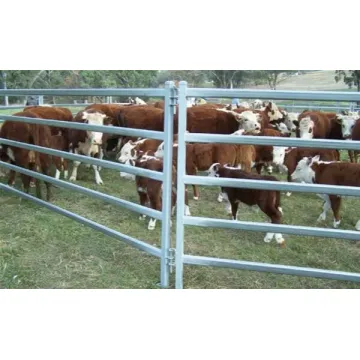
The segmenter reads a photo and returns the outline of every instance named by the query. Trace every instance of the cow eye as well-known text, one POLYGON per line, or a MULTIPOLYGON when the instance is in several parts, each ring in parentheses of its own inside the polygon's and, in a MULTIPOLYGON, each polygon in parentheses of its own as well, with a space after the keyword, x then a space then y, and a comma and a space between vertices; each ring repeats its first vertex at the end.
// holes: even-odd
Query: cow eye
POLYGON ((312 130, 314 129, 310 128, 309 127, 309 131, 307 132, 312 133, 312 130))

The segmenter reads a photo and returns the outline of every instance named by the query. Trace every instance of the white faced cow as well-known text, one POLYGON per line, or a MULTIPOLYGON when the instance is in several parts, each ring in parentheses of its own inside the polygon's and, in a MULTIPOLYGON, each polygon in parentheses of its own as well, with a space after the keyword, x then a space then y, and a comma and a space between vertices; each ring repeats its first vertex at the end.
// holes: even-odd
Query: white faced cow
POLYGON ((338 122, 341 126, 342 135, 344 139, 351 139, 352 135, 352 131, 354 127, 356 122, 359 118, 359 115, 356 113, 349 115, 344 115, 338 114, 337 116, 337 120, 338 122))
MULTIPOLYGON (((70 151, 79 154, 93 157, 102 158, 103 154, 101 150, 103 133, 89 130, 75 130, 71 129, 69 133, 70 143, 70 151)), ((89 109, 85 111, 80 111, 75 117, 74 121, 91 125, 104 125, 105 114, 96 110, 89 109)), ((80 161, 74 161, 72 173, 69 181, 77 181, 77 172, 78 168, 81 163, 80 161)), ((99 167, 95 165, 92 165, 95 173, 95 180, 98 185, 103 183, 99 173, 99 167)))

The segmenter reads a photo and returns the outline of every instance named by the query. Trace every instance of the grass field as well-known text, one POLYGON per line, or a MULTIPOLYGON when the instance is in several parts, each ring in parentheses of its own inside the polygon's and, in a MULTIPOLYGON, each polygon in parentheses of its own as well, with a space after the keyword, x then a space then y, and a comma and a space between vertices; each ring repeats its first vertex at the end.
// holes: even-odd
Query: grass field
MULTIPOLYGON (((156 288, 159 280, 159 260, 62 216, 53 213, 30 202, 2 192, 0 198, 2 213, 0 220, 0 288, 156 288)), ((185 231, 185 252, 190 254, 228 258, 270 263, 277 263, 356 272, 360 272, 360 244, 345 240, 306 237, 286 235, 287 247, 281 250, 275 243, 267 244, 263 242, 264 233, 207 228, 187 227, 185 231)), ((354 283, 234 270, 186 266, 184 282, 186 288, 351 288, 360 286, 354 283)), ((140 222, 137 214, 76 193, 61 189, 54 189, 55 204, 69 210, 159 247, 160 243, 160 222, 154 232, 147 231, 147 222, 140 222)), ((294 194, 289 198, 282 196, 285 224, 316 226, 316 220, 321 211, 321 201, 314 194, 294 194)), ((103 168, 102 175, 105 184, 101 188, 94 184, 92 169, 80 167, 78 183, 86 187, 99 190, 138 203, 134 182, 120 178, 117 172, 103 168)), ((216 202, 218 189, 214 187, 201 187, 201 199, 197 202, 191 200, 192 215, 225 218, 224 205, 216 202)), ((342 210, 343 219, 341 229, 353 229, 358 217, 358 199, 346 198, 342 210)), ((267 221, 266 216, 243 206, 238 214, 242 221, 267 221)), ((332 227, 332 215, 323 226, 332 227)), ((21 188, 19 177, 15 187, 21 188)))
MULTIPOLYGON (((1 216, 0 221, 0 288, 158 288, 160 265, 159 260, 116 240, 59 215, 53 213, 30 202, 0 191, 1 216)), ((275 243, 267 244, 263 242, 264 233, 210 228, 185 227, 185 253, 190 254, 277 264, 282 264, 356 272, 360 272, 360 243, 345 240, 285 235, 287 247, 281 250, 275 243)), ((360 284, 328 280, 226 269, 191 266, 185 266, 184 283, 185 288, 359 288, 360 284)), ((153 232, 147 231, 147 222, 140 222, 137 214, 58 187, 54 192, 54 204, 159 247, 160 243, 161 221, 153 232)), ((321 212, 322 202, 316 195, 295 193, 290 198, 282 196, 285 224, 317 226, 316 220, 321 212)), ((77 184, 138 203, 134 182, 120 178, 118 172, 105 169, 101 171, 104 186, 97 186, 94 182, 93 170, 81 165, 77 184)), ((200 201, 190 200, 191 215, 227 219, 223 205, 217 202, 218 187, 200 187, 200 201)), ((341 229, 353 229, 359 218, 359 199, 346 197, 343 201, 341 229)), ((239 210, 239 219, 247 221, 268 221, 265 215, 243 206, 239 210)), ((332 228, 332 215, 329 211, 328 219, 322 226, 332 228)), ((20 178, 17 176, 16 188, 21 188, 20 178)), ((173 219, 173 247, 174 243, 175 218, 173 219)), ((174 282, 173 275, 170 282, 173 288, 174 282)), ((0 182, 6 183, 6 179, 1 177, 0 182)))

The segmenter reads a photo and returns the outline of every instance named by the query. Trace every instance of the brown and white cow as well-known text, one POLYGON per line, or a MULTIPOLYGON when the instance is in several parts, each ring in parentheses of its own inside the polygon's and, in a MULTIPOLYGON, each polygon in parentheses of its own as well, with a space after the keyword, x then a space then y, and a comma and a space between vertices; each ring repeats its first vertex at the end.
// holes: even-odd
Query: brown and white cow
MULTIPOLYGON (((299 182, 322 184, 331 185, 360 187, 360 164, 351 163, 339 161, 340 162, 328 162, 320 161, 319 155, 314 157, 305 157, 300 161, 292 175, 292 180, 299 182)), ((323 210, 318 219, 318 221, 325 221, 327 212, 331 208, 334 216, 333 227, 338 228, 341 222, 340 214, 341 196, 337 195, 318 194, 324 201, 323 210)), ((355 226, 356 230, 360 231, 360 219, 355 226)))
MULTIPOLYGON (((247 171, 251 171, 251 167, 253 166, 256 154, 254 146, 242 144, 212 144, 195 143, 191 144, 186 144, 186 171, 187 175, 196 175, 198 171, 207 171, 212 163, 229 164, 247 171)), ((173 144, 173 163, 177 165, 178 151, 178 144, 173 144)), ((199 200, 199 191, 197 185, 193 185, 194 200, 199 200)), ((156 157, 162 158, 164 154, 163 146, 162 148, 161 144, 155 154, 156 157)), ((218 201, 220 202, 223 200, 219 194, 218 201)))
MULTIPOLYGON (((337 120, 341 126, 342 136, 345 140, 360 140, 360 124, 359 113, 354 112, 349 115, 345 115, 339 114, 337 116, 337 120)), ((357 162, 357 156, 360 152, 360 150, 358 151, 349 150, 348 152, 350 158, 350 162, 357 162)))
MULTIPOLYGON (((160 211, 162 210, 162 194, 163 186, 161 181, 141 176, 136 176, 135 180, 136 184, 136 188, 138 193, 141 205, 146 207, 148 203, 152 209, 160 211)), ((145 169, 162 172, 163 170, 163 160, 147 154, 147 153, 140 152, 139 156, 136 160, 132 160, 134 166, 145 169)), ((172 171, 172 214, 174 214, 176 202, 176 191, 177 187, 176 185, 177 179, 175 166, 173 166, 172 171)), ((187 191, 185 191, 185 216, 190 216, 190 209, 188 203, 187 191)), ((156 225, 156 219, 149 219, 148 230, 154 230, 156 225)), ((141 215, 140 220, 146 219, 146 215, 141 215)))
MULTIPOLYGON (((250 206, 256 205, 270 218, 272 223, 277 224, 281 224, 282 216, 282 210, 280 206, 280 191, 272 190, 248 189, 226 187, 222 187, 223 197, 227 199, 231 205, 233 220, 237 220, 238 207, 240 202, 250 206)), ((278 181, 277 177, 266 175, 260 175, 243 171, 232 167, 220 165, 215 163, 208 170, 208 176, 214 177, 253 180, 278 181)), ((285 241, 281 233, 267 233, 264 239, 265 242, 270 242, 275 237, 276 242, 282 246, 285 246, 285 241)))
MULTIPOLYGON (((102 141, 103 133, 94 131, 80 130, 71 129, 69 133, 70 149, 73 153, 101 159, 103 155, 102 150, 102 141)), ((90 109, 81 111, 76 115, 74 121, 91 125, 105 125, 104 121, 107 115, 97 110, 90 109)), ((81 163, 80 161, 74 161, 70 181, 76 181, 78 168, 81 163)), ((95 173, 95 180, 96 184, 103 184, 99 171, 99 167, 95 165, 92 165, 95 173)))
MULTIPOLYGON (((287 170, 287 178, 288 182, 292 182, 291 174, 295 171, 296 167, 300 160, 301 160, 305 157, 314 157, 319 155, 321 161, 328 161, 326 162, 339 161, 340 159, 340 155, 339 151, 335 149, 311 148, 305 148, 293 147, 286 150, 284 162, 284 166, 287 170)), ((289 196, 291 195, 291 192, 287 192, 286 195, 289 196)))

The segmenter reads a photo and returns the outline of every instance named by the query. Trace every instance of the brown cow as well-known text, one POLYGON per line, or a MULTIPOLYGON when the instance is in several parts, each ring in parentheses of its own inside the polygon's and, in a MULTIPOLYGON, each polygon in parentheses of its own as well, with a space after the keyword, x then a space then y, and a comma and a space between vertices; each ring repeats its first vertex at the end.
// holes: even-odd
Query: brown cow
MULTIPOLYGON (((255 150, 252 145, 222 144, 209 144, 196 143, 192 144, 186 144, 186 173, 189 175, 196 175, 198 171, 206 171, 215 162, 240 167, 246 171, 250 171, 255 159, 255 150)), ((178 145, 174 143, 173 150, 173 163, 177 165, 178 151, 178 145)), ((193 185, 194 200, 199 200, 199 191, 197 185, 193 185)), ((156 157, 162 158, 164 154, 163 146, 162 148, 161 144, 155 154, 156 157)), ((218 201, 222 201, 219 196, 218 201)))
MULTIPOLYGON (((50 127, 46 125, 32 124, 8 121, 5 121, 0 130, 0 137, 7 139, 49 148, 51 147, 51 134, 50 127)), ((36 152, 16 147, 5 145, 1 145, 0 156, 1 160, 5 162, 9 162, 15 165, 34 171, 40 171, 44 174, 50 176, 51 156, 46 154, 36 152)), ((21 174, 24 190, 27 194, 29 192, 31 177, 21 174)), ((40 118, 38 115, 30 111, 24 111, 14 114, 14 116, 20 116, 32 118, 40 118)), ((10 173, 8 183, 11 187, 14 183, 15 177, 15 171, 10 170, 10 173)), ((39 198, 42 198, 40 183, 40 180, 36 180, 36 193, 39 198)), ((51 197, 51 183, 45 182, 47 190, 47 201, 50 201, 51 197)))
MULTIPOLYGON (((151 208, 160 211, 162 210, 162 185, 161 181, 139 176, 136 176, 135 180, 136 182, 136 187, 140 200, 140 205, 146 206, 148 202, 151 208)), ((135 161, 131 160, 134 166, 150 170, 161 172, 163 171, 163 163, 162 159, 157 158, 148 154, 144 154, 141 152, 135 161)), ((172 214, 174 214, 176 202, 176 185, 177 179, 175 166, 173 166, 172 171, 172 214)), ((188 202, 187 192, 185 190, 185 215, 190 217, 190 212, 188 202)), ((154 230, 156 225, 156 219, 150 219, 148 226, 148 230, 154 230)), ((146 215, 141 215, 140 220, 146 219, 146 215)))
MULTIPOLYGON (((306 157, 300 160, 295 170, 292 175, 292 181, 321 184, 331 185, 360 187, 360 164, 344 162, 326 162, 320 161, 320 156, 318 155, 314 157, 306 157)), ((339 227, 341 221, 340 216, 341 196, 337 195, 318 194, 324 201, 323 210, 318 219, 318 221, 325 221, 327 212, 331 207, 334 215, 334 220, 333 225, 335 228, 339 227)), ((356 225, 356 230, 360 231, 360 219, 356 225)))
MULTIPOLYGON (((285 154, 284 165, 287 169, 287 178, 288 182, 292 182, 291 174, 294 172, 299 161, 305 157, 313 157, 319 155, 321 161, 340 161, 340 155, 339 151, 334 149, 310 148, 298 148, 294 147, 294 148, 287 149, 285 154)), ((291 195, 291 192, 287 192, 286 195, 289 196, 291 195)))
MULTIPOLYGON (((239 202, 243 203, 249 206, 257 205, 271 220, 272 224, 281 224, 282 216, 282 210, 280 206, 280 191, 271 190, 236 188, 225 187, 221 187, 223 196, 230 203, 232 212, 233 220, 237 221, 237 214, 239 202)), ((208 170, 208 176, 214 177, 253 180, 278 181, 277 177, 266 175, 258 175, 253 173, 249 173, 238 169, 227 166, 225 166, 215 163, 208 170)), ((271 242, 275 235, 276 242, 282 246, 285 246, 285 241, 281 233, 267 233, 264 239, 265 242, 271 242)))

